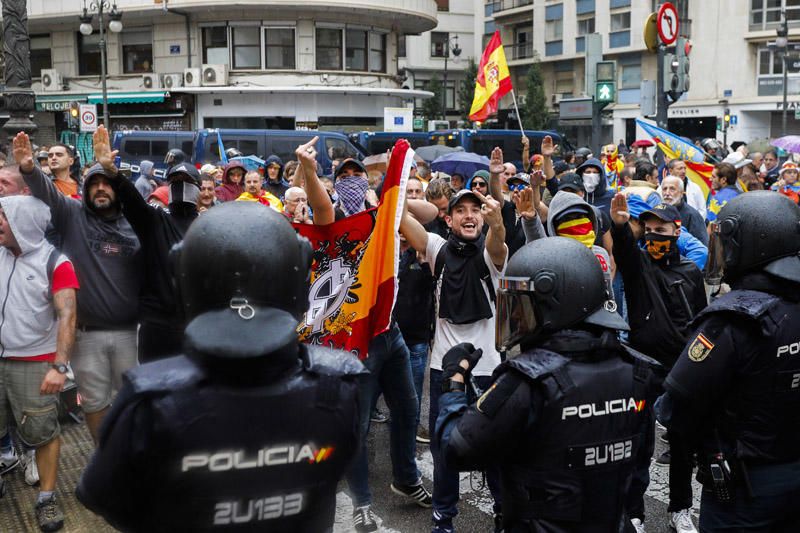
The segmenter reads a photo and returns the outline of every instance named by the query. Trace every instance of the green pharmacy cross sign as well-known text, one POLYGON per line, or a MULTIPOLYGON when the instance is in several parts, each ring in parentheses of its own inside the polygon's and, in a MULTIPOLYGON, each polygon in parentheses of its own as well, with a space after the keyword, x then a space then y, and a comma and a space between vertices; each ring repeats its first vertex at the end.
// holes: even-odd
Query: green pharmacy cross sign
POLYGON ((605 82, 597 82, 595 89, 595 97, 594 99, 596 103, 614 103, 616 99, 616 93, 615 82, 603 81, 605 82))

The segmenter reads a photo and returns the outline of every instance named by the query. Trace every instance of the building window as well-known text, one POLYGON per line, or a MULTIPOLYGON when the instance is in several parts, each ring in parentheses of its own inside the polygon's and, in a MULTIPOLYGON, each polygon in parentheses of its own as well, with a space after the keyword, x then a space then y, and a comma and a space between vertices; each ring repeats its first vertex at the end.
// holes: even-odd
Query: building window
MULTIPOLYGON (((445 104, 448 111, 456 111, 456 85, 461 82, 457 80, 448 79, 445 91, 445 104)), ((430 80, 415 80, 414 85, 414 90, 429 90, 430 80)), ((421 109, 424 99, 415 99, 415 109, 421 109)), ((440 79, 440 84, 444 85, 444 81, 440 79)), ((441 101, 441 96, 439 96, 439 97, 441 101)))
POLYGON ((449 0, 436 0, 437 7, 437 11, 442 12, 448 12, 449 10, 449 0))
POLYGON ((582 36, 596 32, 595 31, 595 17, 577 19, 577 35, 582 36))
POLYGON ((203 63, 214 64, 229 64, 228 41, 227 26, 215 26, 213 27, 202 27, 203 63))
POLYGON ((381 33, 371 32, 369 35, 369 70, 372 72, 386 72, 386 35, 381 33))
POLYGON ((630 31, 621 31, 617 32, 609 33, 609 48, 618 48, 630 46, 630 31))
POLYGON ((52 68, 51 46, 51 39, 49 34, 44 35, 32 35, 30 38, 30 53, 31 73, 32 77, 41 77, 41 69, 48 69, 52 68))
MULTIPOLYGON (((783 87, 783 61, 780 52, 774 52, 765 47, 758 49, 758 96, 778 96, 782 93, 783 87)), ((796 63, 790 60, 788 72, 788 94, 796 94, 800 93, 800 68, 795 68, 796 63)), ((790 46, 800 44, 800 43, 790 42, 790 46)))
POLYGON ((554 56, 563 54, 563 41, 554 41, 545 43, 545 56, 554 56))
POLYGON ((545 29, 545 42, 548 43, 557 41, 561 41, 563 34, 563 4, 558 4, 554 5, 546 6, 545 17, 546 22, 545 29))
POLYGON ((397 34, 397 56, 400 58, 405 58, 407 53, 406 50, 406 34, 397 34))
POLYGON ((593 13, 595 10, 595 0, 577 0, 576 7, 576 15, 583 15, 589 13, 593 13))
POLYGON ((153 72, 152 55, 152 32, 148 29, 138 29, 133 31, 127 30, 121 34, 122 48, 123 73, 140 73, 153 72))
POLYGON ((264 27, 264 38, 266 69, 295 69, 295 32, 294 28, 264 27))
POLYGON ((98 32, 95 32, 90 35, 86 36, 82 34, 78 33, 78 47, 79 55, 78 59, 79 75, 84 76, 101 74, 101 58, 99 45, 100 37, 98 32))
POLYGON ((610 0, 610 8, 613 9, 621 7, 629 7, 631 4, 631 0, 610 0))
POLYGON ((628 64, 630 65, 621 64, 620 81, 620 89, 640 89, 642 78, 641 68, 641 64, 628 64))
POLYGON ((791 23, 800 21, 800 2, 797 0, 751 0, 750 19, 750 29, 755 30, 776 28, 781 22, 781 11, 785 9, 787 20, 791 23))
POLYGON ((368 32, 363 30, 356 30, 348 29, 345 36, 346 42, 346 70, 367 71, 367 40, 368 32))
POLYGON ((232 68, 237 69, 261 69, 261 44, 260 39, 261 29, 257 26, 232 26, 231 31, 232 56, 233 60, 232 68))
POLYGON ((629 11, 626 12, 618 13, 611 15, 610 24, 610 31, 613 32, 625 30, 629 30, 630 28, 631 15, 629 11))
POLYGON ((316 70, 342 70, 342 58, 343 30, 339 28, 316 28, 316 70))
POLYGON ((443 32, 431 32, 431 48, 430 57, 446 57, 448 54, 449 33, 443 32))

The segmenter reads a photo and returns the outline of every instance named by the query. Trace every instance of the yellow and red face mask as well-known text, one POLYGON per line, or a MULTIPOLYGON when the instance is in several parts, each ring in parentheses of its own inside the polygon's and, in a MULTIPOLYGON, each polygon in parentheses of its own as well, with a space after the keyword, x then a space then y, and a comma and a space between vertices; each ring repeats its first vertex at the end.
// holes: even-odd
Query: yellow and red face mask
POLYGON ((574 239, 590 248, 593 246, 596 239, 596 235, 591 221, 588 217, 583 217, 563 222, 556 227, 557 236, 560 236, 574 239))
POLYGON ((667 256, 671 255, 676 248, 677 236, 671 236, 654 233, 648 233, 644 236, 647 252, 654 260, 658 261, 667 256))

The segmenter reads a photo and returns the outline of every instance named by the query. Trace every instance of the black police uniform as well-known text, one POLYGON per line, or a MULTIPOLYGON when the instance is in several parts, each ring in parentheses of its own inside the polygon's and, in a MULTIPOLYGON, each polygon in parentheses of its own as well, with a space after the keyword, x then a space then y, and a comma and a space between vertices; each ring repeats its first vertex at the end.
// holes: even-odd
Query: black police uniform
POLYGON ((584 331, 561 331, 539 345, 500 365, 493 376, 493 384, 475 405, 467 408, 464 392, 451 392, 442 396, 437 432, 448 466, 462 470, 480 468, 493 461, 500 461, 505 531, 591 532, 626 531, 632 527, 624 509, 626 494, 645 421, 644 407, 651 385, 650 360, 632 350, 625 350, 610 331, 601 336, 584 331))
MULTIPOLYGON (((695 334, 666 379, 665 386, 667 390, 665 424, 696 436, 699 466, 698 480, 704 485, 700 518, 701 529, 715 530, 724 527, 751 527, 772 525, 774 531, 800 531, 800 372, 800 285, 763 279, 758 285, 763 290, 735 290, 717 300, 697 317, 695 334)), ((744 279, 740 286, 752 285, 751 276, 744 279)))
POLYGON ((278 376, 261 369, 245 387, 239 378, 192 358, 180 356, 144 365, 130 372, 105 424, 97 450, 80 481, 76 494, 83 504, 123 531, 159 532, 194 531, 329 531, 334 520, 337 482, 342 477, 358 445, 357 387, 355 377, 365 370, 351 355, 323 348, 294 345, 295 363, 278 376))

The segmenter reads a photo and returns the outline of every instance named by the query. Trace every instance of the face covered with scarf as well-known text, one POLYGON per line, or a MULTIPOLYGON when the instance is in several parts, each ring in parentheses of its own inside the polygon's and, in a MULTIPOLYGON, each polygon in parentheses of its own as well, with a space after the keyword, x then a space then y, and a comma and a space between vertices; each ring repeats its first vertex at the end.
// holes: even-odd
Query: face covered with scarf
POLYGON ((678 223, 665 221, 653 216, 648 216, 641 221, 644 222, 644 238, 646 246, 646 250, 653 260, 659 261, 665 258, 674 257, 679 254, 677 247, 677 240, 680 229, 678 223))
POLYGON ((587 213, 570 213, 556 220, 555 225, 557 236, 571 238, 581 243, 590 248, 594 245, 596 239, 596 235, 593 224, 587 213))
POLYGON ((338 196, 339 206, 346 216, 360 212, 365 209, 365 197, 369 184, 367 177, 359 165, 345 162, 337 170, 336 178, 334 184, 334 190, 338 196))

